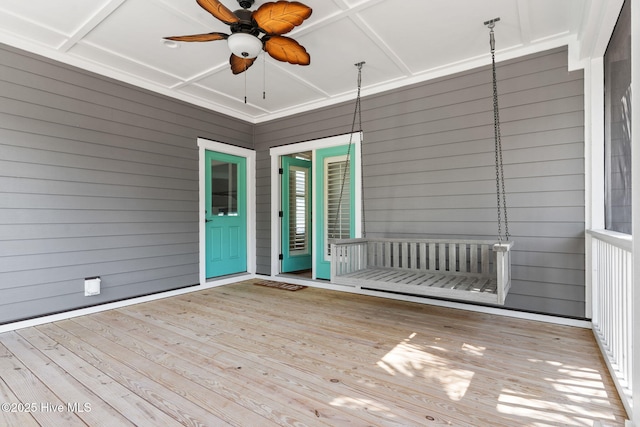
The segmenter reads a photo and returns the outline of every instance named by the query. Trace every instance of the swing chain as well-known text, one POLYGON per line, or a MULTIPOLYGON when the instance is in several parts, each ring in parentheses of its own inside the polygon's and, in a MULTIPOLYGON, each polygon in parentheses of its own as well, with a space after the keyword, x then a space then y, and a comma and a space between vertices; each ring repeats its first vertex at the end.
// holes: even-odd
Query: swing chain
POLYGON ((484 23, 490 28, 490 42, 492 61, 493 104, 494 116, 494 131, 495 153, 496 181, 497 211, 498 241, 502 242, 502 213, 504 216, 505 235, 505 240, 508 240, 510 235, 508 225, 506 197, 501 137, 498 97, 496 68, 495 57, 495 45, 494 32, 495 22, 499 21, 499 18, 484 23))
POLYGON ((352 123, 351 136, 355 132, 356 110, 358 114, 358 121, 359 125, 358 129, 360 133, 360 162, 361 168, 360 167, 361 178, 360 176, 362 206, 361 213, 361 233, 363 238, 366 238, 366 230, 365 226, 366 222, 364 204, 364 196, 363 155, 364 137, 362 127, 361 91, 362 81, 362 69, 365 62, 363 61, 355 64, 358 69, 357 88, 356 104, 352 123))
MULTIPOLYGON (((351 155, 351 151, 353 143, 353 135, 355 131, 356 121, 357 117, 359 120, 359 127, 361 147, 360 155, 362 160, 362 147, 363 143, 362 126, 361 97, 362 68, 365 63, 364 61, 354 64, 358 68, 357 93, 355 107, 352 123, 350 136, 347 151, 345 165, 342 178, 339 196, 338 205, 333 223, 334 227, 331 227, 332 233, 331 237, 335 239, 335 226, 339 221, 341 213, 344 188, 347 176, 350 170, 351 155)), ((366 237, 365 223, 365 215, 364 204, 363 204, 361 213, 362 219, 362 237, 366 237)), ((364 201, 364 182, 361 175, 361 197, 364 201)), ((361 169, 361 174, 363 173, 362 167, 361 169)))

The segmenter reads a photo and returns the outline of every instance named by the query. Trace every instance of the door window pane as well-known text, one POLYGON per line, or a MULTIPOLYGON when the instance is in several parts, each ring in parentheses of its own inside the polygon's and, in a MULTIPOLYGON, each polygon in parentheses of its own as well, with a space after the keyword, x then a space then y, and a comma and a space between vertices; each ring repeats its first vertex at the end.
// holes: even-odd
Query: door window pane
POLYGON ((211 215, 216 216, 238 216, 238 184, 237 180, 238 172, 238 168, 237 164, 224 162, 216 160, 212 160, 210 165, 211 169, 211 215))

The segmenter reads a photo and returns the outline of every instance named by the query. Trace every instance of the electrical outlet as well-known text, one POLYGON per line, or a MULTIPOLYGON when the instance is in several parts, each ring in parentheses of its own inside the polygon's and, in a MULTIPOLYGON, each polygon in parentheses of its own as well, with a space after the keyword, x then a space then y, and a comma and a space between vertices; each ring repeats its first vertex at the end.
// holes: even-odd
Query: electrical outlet
POLYGON ((85 296, 91 296, 100 294, 101 277, 92 277, 90 278, 85 278, 84 282, 85 296))

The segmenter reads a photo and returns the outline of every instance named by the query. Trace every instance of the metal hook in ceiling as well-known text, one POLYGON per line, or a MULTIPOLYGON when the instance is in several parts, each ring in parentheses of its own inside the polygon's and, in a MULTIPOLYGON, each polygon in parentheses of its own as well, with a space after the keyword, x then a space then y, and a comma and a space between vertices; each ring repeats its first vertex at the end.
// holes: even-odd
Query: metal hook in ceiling
POLYGON ((499 17, 486 21, 485 20, 484 25, 487 26, 490 30, 490 41, 491 53, 495 52, 495 47, 494 30, 496 22, 500 21, 499 17))

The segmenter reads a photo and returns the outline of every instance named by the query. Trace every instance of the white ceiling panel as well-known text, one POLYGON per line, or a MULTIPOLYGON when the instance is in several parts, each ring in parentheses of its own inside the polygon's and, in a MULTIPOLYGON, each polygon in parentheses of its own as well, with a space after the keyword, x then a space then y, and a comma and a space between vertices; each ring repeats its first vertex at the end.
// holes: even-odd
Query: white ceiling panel
POLYGON ((355 86, 357 73, 354 64, 365 60, 367 67, 367 84, 375 84, 384 81, 401 77, 401 71, 390 56, 386 54, 378 45, 352 18, 347 17, 335 21, 317 30, 299 37, 299 41, 307 48, 311 55, 311 65, 303 68, 296 72, 302 78, 311 82, 321 82, 318 87, 329 96, 333 96, 353 91, 355 86))
POLYGON ((121 78, 120 74, 127 75, 131 77, 133 83, 146 83, 151 86, 158 85, 163 88, 168 88, 173 86, 179 82, 177 78, 160 69, 152 69, 147 65, 139 62, 132 58, 120 54, 120 53, 103 49, 85 42, 81 44, 76 45, 69 50, 68 55, 93 64, 98 68, 108 69, 118 75, 109 75, 115 78, 121 78))
POLYGON ((94 0, 90 1, 82 0, 31 0, 27 1, 23 0, 3 0, 0 4, 0 13, 14 16, 41 27, 49 29, 63 35, 71 36, 76 31, 87 21, 109 3, 109 0, 94 0))
POLYGON ((170 10, 157 3, 146 0, 128 0, 107 19, 87 35, 82 41, 97 46, 106 51, 115 52, 138 63, 184 79, 197 74, 212 66, 212 58, 218 58, 228 52, 225 42, 211 43, 180 43, 176 49, 168 49, 164 44, 163 37, 168 36, 210 32, 211 29, 181 15, 172 14, 170 10), (131 16, 142 17, 132 25, 131 16), (152 16, 154 19, 146 19, 145 16, 152 16), (145 50, 139 47, 145 45, 145 50))
MULTIPOLYGON (((241 99, 236 96, 230 96, 228 92, 215 91, 196 84, 194 84, 175 90, 180 93, 187 95, 193 100, 200 101, 200 103, 213 109, 235 117, 243 118, 248 117, 261 117, 267 114, 264 109, 256 107, 253 99, 246 104, 243 103, 243 99, 241 99)), ((253 97, 257 97, 259 94, 252 94, 253 97)))
MULTIPOLYGON (((441 75, 489 63, 489 32, 482 22, 499 16, 500 20, 495 29, 498 61, 557 46, 599 39, 586 31, 597 31, 592 24, 602 21, 593 15, 620 5, 604 0, 397 0, 301 0, 314 10, 309 19, 287 35, 300 42, 312 56, 310 66, 291 65, 267 57, 265 70, 261 56, 245 74, 232 75, 228 64, 229 52, 226 41, 198 43, 178 43, 178 48, 168 48, 163 42, 165 36, 217 32, 230 33, 230 28, 199 6, 194 0, 3 0, 0 4, 0 42, 12 45, 252 122, 259 122, 351 99, 355 96, 357 76, 356 62, 365 61, 362 78, 364 95, 399 87, 441 75), (266 84, 267 97, 261 99, 266 84)), ((219 0, 230 9, 239 10, 238 0, 219 0)), ((256 0, 251 11, 270 1, 256 0)), ((590 50, 581 45, 580 52, 590 50)))
POLYGON ((53 30, 48 27, 44 27, 37 23, 27 20, 20 16, 11 15, 0 9, 0 35, 3 35, 5 39, 3 42, 11 44, 11 38, 22 39, 25 33, 29 34, 29 42, 35 44, 45 46, 53 50, 64 43, 68 39, 65 35, 53 30))
POLYGON ((234 75, 225 68, 219 72, 200 80, 196 84, 212 91, 217 91, 221 87, 225 88, 224 92, 238 102, 244 102, 245 93, 248 102, 267 113, 271 113, 299 103, 305 104, 325 97, 313 88, 308 86, 305 81, 297 77, 297 73, 290 72, 287 68, 288 64, 281 64, 270 58, 266 58, 266 74, 263 64, 264 60, 261 58, 245 73, 234 75), (261 99, 265 91, 266 99, 261 99))
POLYGON ((465 3, 464 14, 457 8, 452 7, 452 0, 430 0, 428 14, 425 9, 423 0, 406 0, 401 8, 394 2, 386 1, 365 10, 360 14, 373 30, 414 74, 455 63, 489 53, 489 32, 483 22, 500 16, 501 20, 496 29, 496 37, 500 42, 500 46, 521 44, 520 35, 518 29, 518 16, 516 3, 512 0, 480 1, 465 3))
POLYGON ((558 4, 557 0, 539 0, 535 2, 523 2, 521 6, 527 9, 524 12, 529 18, 531 22, 531 37, 533 41, 556 36, 560 36, 575 32, 576 17, 582 16, 584 6, 586 2, 579 0, 563 0, 571 7, 559 8, 554 9, 554 5, 558 4), (561 33, 554 34, 555 31, 561 31, 561 33), (553 9, 553 13, 548 12, 553 9))

